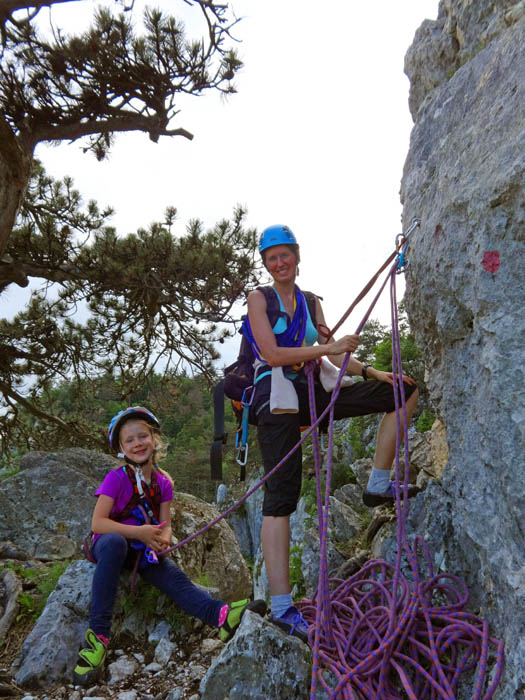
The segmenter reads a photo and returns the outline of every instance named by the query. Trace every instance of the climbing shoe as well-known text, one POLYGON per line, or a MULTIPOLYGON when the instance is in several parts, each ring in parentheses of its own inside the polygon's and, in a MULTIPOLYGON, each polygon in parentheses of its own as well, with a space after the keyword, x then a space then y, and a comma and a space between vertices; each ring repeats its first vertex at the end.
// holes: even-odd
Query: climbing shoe
POLYGON ((224 622, 219 629, 219 637, 225 644, 232 638, 240 624, 242 616, 246 610, 250 610, 262 616, 266 614, 266 604, 264 600, 260 599, 252 601, 245 599, 230 604, 227 616, 224 622))
POLYGON ((308 632, 309 626, 305 619, 295 606, 290 606, 282 616, 278 617, 270 616, 270 621, 291 635, 296 636, 306 643, 308 642, 308 632))
POLYGON ((103 669, 105 659, 107 651, 106 644, 89 628, 84 636, 87 643, 88 647, 79 651, 77 663, 73 676, 75 685, 79 685, 84 687, 88 687, 96 683, 103 669))
MULTIPOLYGON (((362 496, 363 503, 368 507, 374 507, 385 504, 390 504, 395 503, 395 492, 394 483, 390 482, 388 489, 384 492, 376 493, 369 491, 365 489, 362 496)), ((418 494, 421 490, 420 487, 408 485, 408 499, 418 494)))

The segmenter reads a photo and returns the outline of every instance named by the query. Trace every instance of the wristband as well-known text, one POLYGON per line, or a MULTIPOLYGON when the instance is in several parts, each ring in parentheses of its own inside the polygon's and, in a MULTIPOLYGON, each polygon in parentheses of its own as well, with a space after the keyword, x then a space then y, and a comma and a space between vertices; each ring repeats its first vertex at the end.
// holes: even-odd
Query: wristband
POLYGON ((371 365, 364 365, 362 368, 362 369, 361 373, 364 380, 364 381, 368 381, 367 370, 371 365))

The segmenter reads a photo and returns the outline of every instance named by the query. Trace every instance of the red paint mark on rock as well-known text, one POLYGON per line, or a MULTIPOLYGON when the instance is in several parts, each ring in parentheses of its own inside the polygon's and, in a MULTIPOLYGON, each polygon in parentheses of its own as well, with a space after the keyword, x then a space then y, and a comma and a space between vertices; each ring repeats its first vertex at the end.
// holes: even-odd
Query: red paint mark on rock
POLYGON ((495 273, 498 269, 500 265, 500 257, 498 251, 485 251, 483 255, 482 264, 483 268, 487 271, 491 273, 495 273))
POLYGON ((441 225, 442 224, 437 224, 436 228, 435 226, 434 236, 437 241, 439 241, 441 237, 445 237, 445 232, 441 225))

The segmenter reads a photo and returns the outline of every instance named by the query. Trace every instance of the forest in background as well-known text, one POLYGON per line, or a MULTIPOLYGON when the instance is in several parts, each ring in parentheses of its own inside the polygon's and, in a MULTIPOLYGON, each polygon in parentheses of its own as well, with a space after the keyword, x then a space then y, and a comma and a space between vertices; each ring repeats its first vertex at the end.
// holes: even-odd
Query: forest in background
MULTIPOLYGON (((213 437, 213 384, 216 377, 169 372, 164 375, 153 373, 123 402, 121 381, 112 375, 79 381, 62 381, 45 388, 45 396, 39 397, 45 405, 52 407, 54 415, 80 423, 89 422, 90 429, 85 443, 64 433, 55 433, 52 446, 38 419, 30 412, 20 411, 19 420, 23 421, 27 440, 24 445, 14 446, 0 458, 1 471, 10 474, 17 470, 18 459, 29 450, 52 451, 71 446, 93 448, 107 452, 107 427, 112 417, 120 410, 129 405, 144 405, 153 411, 159 420, 168 444, 168 453, 161 464, 173 477, 178 491, 191 493, 209 502, 214 500, 217 483, 210 478, 209 450, 213 437)), ((428 429, 433 421, 427 406, 424 379, 423 359, 411 333, 405 317, 401 315, 400 329, 404 372, 416 380, 421 390, 422 398, 414 421, 420 431, 428 429)), ((390 329, 373 319, 364 327, 356 358, 386 372, 391 370, 391 340, 390 329)), ((239 481, 240 468, 235 461, 235 436, 237 421, 229 400, 225 398, 225 427, 229 440, 223 449, 223 481, 230 486, 239 481)), ((369 421, 358 418, 346 421, 345 435, 356 458, 367 456, 366 437, 369 421)), ((248 479, 261 466, 254 426, 249 431, 248 479)))

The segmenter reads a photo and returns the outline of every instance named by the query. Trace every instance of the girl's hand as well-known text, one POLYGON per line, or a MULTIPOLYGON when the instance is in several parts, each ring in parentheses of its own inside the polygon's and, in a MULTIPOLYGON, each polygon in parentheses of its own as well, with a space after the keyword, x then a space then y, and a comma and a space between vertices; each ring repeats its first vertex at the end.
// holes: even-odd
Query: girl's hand
POLYGON ((329 354, 333 354, 335 355, 349 353, 347 352, 353 353, 357 349, 359 341, 359 335, 348 335, 333 343, 329 347, 329 354))
MULTIPOLYGON (((386 372, 369 367, 367 371, 369 378, 389 383, 389 384, 393 385, 393 372, 386 372)), ((404 381, 411 385, 415 385, 415 381, 411 378, 403 374, 402 379, 404 381)))
MULTIPOLYGON (((163 551, 171 547, 171 531, 167 531, 165 530, 162 534, 162 544, 158 551, 159 552, 163 551)), ((162 556, 168 556, 168 554, 164 555, 162 556)))
POLYGON ((167 547, 163 547, 163 536, 161 530, 160 531, 157 525, 145 524, 139 527, 139 534, 138 538, 148 547, 149 547, 155 551, 161 551, 167 547))

